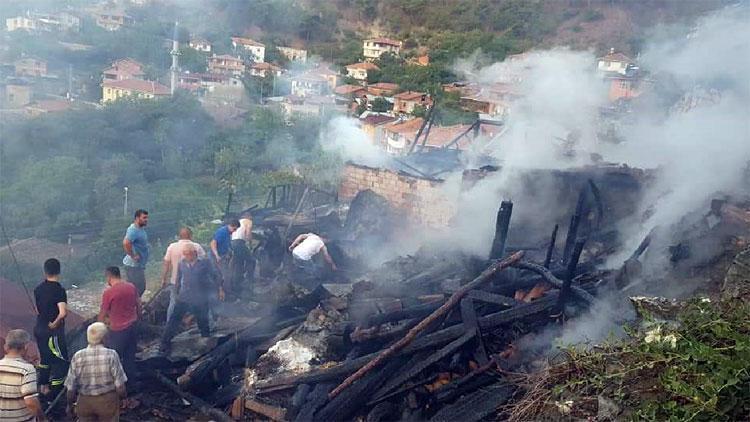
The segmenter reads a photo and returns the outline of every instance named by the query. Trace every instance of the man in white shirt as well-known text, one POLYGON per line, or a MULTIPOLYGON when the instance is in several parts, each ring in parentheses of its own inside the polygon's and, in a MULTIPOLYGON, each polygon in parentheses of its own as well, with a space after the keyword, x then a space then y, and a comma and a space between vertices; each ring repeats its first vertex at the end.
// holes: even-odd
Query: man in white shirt
POLYGON ((185 247, 189 245, 195 249, 199 258, 206 258, 206 253, 202 246, 192 240, 192 230, 186 227, 182 227, 179 232, 179 240, 170 244, 167 249, 163 261, 162 282, 162 286, 169 289, 170 295, 170 300, 167 312, 167 322, 173 311, 178 293, 176 285, 177 271, 179 263, 182 258, 185 247))
POLYGON ((244 213, 239 220, 240 225, 236 231, 231 234, 231 242, 232 256, 230 264, 230 276, 227 284, 229 297, 233 299, 239 299, 246 282, 251 282, 252 280, 255 267, 255 261, 250 252, 252 237, 252 228, 253 224, 251 215, 248 213, 244 213))
POLYGON ((337 267, 330 255, 325 244, 325 238, 313 233, 307 233, 305 234, 300 234, 292 243, 288 248, 292 253, 294 260, 295 266, 300 269, 308 275, 316 277, 320 275, 320 268, 316 263, 316 257, 320 255, 331 267, 333 271, 337 271, 337 267))

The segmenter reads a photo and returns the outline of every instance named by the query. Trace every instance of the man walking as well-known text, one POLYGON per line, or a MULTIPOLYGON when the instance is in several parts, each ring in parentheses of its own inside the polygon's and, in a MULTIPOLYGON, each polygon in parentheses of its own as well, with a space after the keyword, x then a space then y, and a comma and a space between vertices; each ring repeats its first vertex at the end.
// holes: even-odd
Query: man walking
POLYGON ((126 269, 127 280, 136 287, 139 297, 142 295, 146 288, 145 269, 148 262, 149 254, 149 246, 147 233, 144 229, 148 223, 148 211, 139 208, 135 213, 133 223, 127 228, 123 243, 123 248, 126 254, 123 260, 123 264, 126 269))
POLYGON ((252 240, 252 226, 253 224, 250 213, 242 214, 239 220, 239 228, 231 234, 231 244, 232 256, 230 266, 230 280, 229 285, 231 292, 233 298, 239 299, 246 282, 251 281, 252 279, 255 267, 255 260, 251 255, 249 247, 252 240))
MULTIPOLYGON (((174 310, 167 323, 165 331, 161 340, 160 349, 162 353, 169 354, 171 340, 176 334, 185 313, 191 313, 195 318, 202 337, 209 337, 210 333, 208 316, 209 304, 209 298, 216 287, 215 280, 220 278, 215 275, 213 267, 207 259, 199 259, 196 248, 188 245, 184 247, 183 258, 178 267, 177 283, 178 295, 174 310)), ((218 282, 219 297, 223 297, 222 281, 218 282)))
POLYGON ((135 380, 135 357, 137 342, 136 324, 140 314, 140 301, 134 285, 121 279, 119 267, 113 266, 105 270, 106 281, 109 287, 103 292, 98 321, 102 322, 109 321, 109 332, 106 342, 107 346, 115 350, 119 356, 127 377, 131 380, 135 380))
POLYGON ((5 355, 0 361, 0 421, 18 422, 33 421, 46 421, 45 416, 38 398, 37 387, 37 374, 33 365, 27 362, 24 358, 30 338, 30 334, 23 330, 10 330, 6 336, 4 346, 5 355))
POLYGON ((68 370, 68 354, 65 333, 65 318, 67 314, 67 293, 60 283, 61 263, 56 259, 52 258, 45 261, 44 266, 45 280, 38 285, 34 291, 35 302, 38 313, 34 333, 40 354, 39 375, 40 392, 45 396, 51 392, 55 394, 62 388, 65 376, 68 370))
POLYGON ((70 369, 65 384, 67 391, 68 415, 72 420, 74 411, 73 404, 75 403, 75 413, 81 422, 92 421, 119 421, 120 399, 125 398, 127 394, 125 384, 127 380, 117 353, 113 350, 103 347, 102 342, 107 332, 106 324, 97 321, 87 328, 87 335, 88 347, 75 353, 71 361, 70 369))
POLYGON ((206 254, 202 246, 197 243, 192 241, 192 230, 186 227, 182 227, 179 232, 179 240, 170 244, 167 249, 163 260, 162 279, 162 288, 169 288, 170 299, 167 311, 167 322, 173 312, 177 297, 177 280, 178 266, 183 256, 184 250, 186 246, 192 246, 197 252, 199 259, 205 258, 206 254))
POLYGON ((225 225, 216 230, 213 238, 210 243, 210 246, 214 261, 216 264, 222 278, 222 284, 228 284, 231 282, 230 277, 231 235, 239 228, 240 224, 237 219, 230 219, 225 225))

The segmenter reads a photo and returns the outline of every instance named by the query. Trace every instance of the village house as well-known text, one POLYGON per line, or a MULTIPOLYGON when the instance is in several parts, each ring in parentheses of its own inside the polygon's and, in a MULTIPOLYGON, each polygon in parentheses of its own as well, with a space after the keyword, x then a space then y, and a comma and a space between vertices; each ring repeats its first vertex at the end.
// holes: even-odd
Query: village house
POLYGON ((105 11, 99 11, 94 13, 96 25, 109 31, 117 31, 123 27, 132 25, 135 22, 133 18, 122 11, 110 10, 105 11))
POLYGON ((373 145, 384 147, 384 131, 383 129, 386 125, 395 121, 396 117, 387 114, 366 112, 361 116, 359 118, 359 123, 362 130, 370 139, 373 145))
POLYGON ((366 82, 368 77, 368 73, 375 70, 379 70, 379 67, 373 63, 365 62, 351 64, 346 66, 347 76, 359 81, 366 82))
POLYGON ((104 80, 102 84, 102 103, 110 102, 125 97, 131 97, 149 99, 159 97, 169 96, 171 92, 169 88, 157 82, 137 79, 127 79, 123 80, 104 80))
POLYGON ((14 79, 6 82, 0 86, 2 89, 1 108, 16 109, 23 107, 31 102, 32 94, 32 86, 22 80, 14 79))
POLYGON ((604 72, 610 72, 625 75, 628 73, 630 67, 636 63, 624 54, 619 52, 615 52, 614 48, 611 48, 609 54, 598 59, 597 70, 604 72))
POLYGON ((641 96, 652 84, 654 82, 644 77, 638 76, 613 75, 606 78, 609 85, 608 92, 608 97, 609 101, 614 102, 621 100, 630 100, 641 96))
POLYGON ((290 119, 295 116, 318 116, 326 113, 335 112, 342 112, 343 110, 337 106, 333 97, 313 94, 303 97, 299 97, 295 95, 287 95, 281 103, 281 108, 286 118, 290 119))
POLYGON ((307 63, 307 51, 303 49, 298 49, 290 47, 286 47, 278 46, 277 48, 280 53, 284 56, 290 61, 294 62, 307 63))
POLYGON ((237 87, 242 88, 243 84, 239 79, 226 75, 211 73, 192 73, 186 72, 178 75, 178 88, 186 90, 198 94, 208 94, 213 93, 218 87, 237 87))
POLYGON ((368 84, 366 88, 368 93, 373 96, 391 97, 397 92, 399 88, 398 84, 386 82, 380 82, 373 84, 368 84))
POLYGON ((231 37, 232 45, 236 52, 238 50, 248 52, 255 63, 260 63, 265 61, 265 45, 261 43, 248 38, 238 37, 231 37))
POLYGON ((407 91, 394 95, 394 105, 393 112, 396 114, 400 113, 411 114, 414 112, 416 107, 422 107, 427 109, 431 106, 433 102, 429 94, 421 92, 407 91))
POLYGON ((45 14, 37 13, 31 14, 31 17, 36 20, 39 29, 50 31, 66 31, 79 32, 81 28, 81 18, 74 14, 64 11, 52 14, 45 14))
POLYGON ((271 63, 261 62, 263 63, 253 63, 250 67, 249 72, 251 76, 260 77, 274 76, 278 77, 282 75, 283 71, 282 68, 271 63))
POLYGON ((365 87, 358 85, 345 84, 339 86, 334 89, 334 94, 338 97, 345 99, 349 101, 363 96, 367 93, 367 89, 365 87))
POLYGON ((142 64, 135 60, 130 58, 118 59, 107 69, 102 72, 102 80, 114 80, 137 79, 144 79, 145 75, 142 64))
POLYGON ((203 38, 197 37, 192 37, 188 43, 189 47, 195 50, 207 53, 211 53, 212 49, 211 43, 207 40, 203 38))
POLYGON ((291 94, 298 97, 305 97, 313 95, 322 95, 329 92, 329 87, 328 80, 323 76, 319 74, 307 72, 291 78, 291 94))
POLYGON ((23 16, 18 16, 10 18, 6 18, 6 30, 9 32, 20 30, 33 31, 37 29, 37 21, 29 17, 23 16))
POLYGON ((418 131, 422 126, 425 121, 421 118, 416 118, 407 120, 400 118, 395 121, 387 124, 382 127, 383 141, 381 145, 389 154, 400 155, 406 153, 414 140, 418 131))
POLYGON ((407 63, 412 65, 419 66, 428 66, 430 63, 430 59, 428 54, 422 54, 417 56, 407 59, 407 63))
POLYGON ((398 56, 403 42, 385 38, 364 39, 363 46, 363 55, 367 61, 371 61, 380 58, 381 55, 385 53, 392 53, 398 56))
POLYGON ((240 77, 244 74, 246 67, 242 58, 229 55, 214 55, 208 58, 208 68, 209 72, 213 73, 229 75, 240 77))
POLYGON ((15 61, 14 63, 15 75, 21 77, 25 76, 34 77, 42 77, 47 76, 47 61, 34 57, 25 57, 15 61))

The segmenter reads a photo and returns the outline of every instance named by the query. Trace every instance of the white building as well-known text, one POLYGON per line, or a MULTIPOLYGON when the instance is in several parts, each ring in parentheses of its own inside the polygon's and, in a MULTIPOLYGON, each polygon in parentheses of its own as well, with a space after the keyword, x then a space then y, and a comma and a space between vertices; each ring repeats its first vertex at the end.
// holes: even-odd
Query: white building
POLYGON ((189 42, 189 47, 195 50, 207 53, 211 53, 212 49, 212 45, 209 41, 202 38, 195 37, 197 38, 192 38, 189 42))
POLYGON ((378 58, 383 54, 389 52, 398 55, 402 45, 401 41, 394 40, 387 38, 376 38, 372 39, 368 39, 363 41, 363 54, 366 60, 373 60, 378 58))
POLYGON ((614 48, 611 48, 609 54, 598 59, 598 63, 597 67, 599 71, 606 72, 612 72, 624 75, 626 74, 629 66, 635 63, 634 61, 622 53, 615 52, 614 48))
POLYGON ((36 20, 27 17, 21 16, 6 19, 6 29, 10 32, 18 30, 24 30, 31 31, 37 29, 37 24, 36 20))
POLYGON ((233 49, 242 51, 249 52, 253 61, 257 63, 265 62, 265 45, 261 43, 248 38, 238 37, 231 37, 233 49))
POLYGON ((303 49, 298 49, 290 47, 286 47, 278 46, 277 48, 281 54, 285 56, 289 60, 293 62, 297 62, 306 63, 307 59, 307 51, 303 49))

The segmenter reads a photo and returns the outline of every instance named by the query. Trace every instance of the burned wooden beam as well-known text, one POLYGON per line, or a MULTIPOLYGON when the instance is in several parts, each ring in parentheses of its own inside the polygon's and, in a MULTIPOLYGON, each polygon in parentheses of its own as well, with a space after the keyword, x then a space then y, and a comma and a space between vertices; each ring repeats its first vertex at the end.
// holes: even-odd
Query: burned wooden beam
POLYGON ((187 401, 205 415, 221 422, 231 422, 231 420, 227 414, 214 408, 201 399, 191 394, 180 389, 177 385, 156 370, 155 377, 160 383, 183 399, 187 401))
POLYGON ((371 316, 368 320, 365 326, 369 327, 389 323, 395 322, 406 319, 417 318, 423 318, 438 309, 446 301, 442 300, 436 302, 432 302, 416 306, 405 308, 397 311, 371 316))
POLYGON ((516 300, 510 297, 497 294, 489 292, 482 290, 471 290, 467 295, 467 297, 477 301, 498 305, 505 307, 512 307, 517 305, 518 303, 516 300))
POLYGON ((405 371, 400 373, 391 379, 381 388, 374 394, 374 398, 372 402, 376 402, 390 392, 395 389, 433 364, 450 355, 476 336, 477 331, 470 331, 442 348, 428 357, 417 362, 413 365, 406 365, 405 371))
MULTIPOLYGON (((522 261, 514 265, 514 267, 525 270, 531 271, 541 276, 543 280, 547 281, 555 287, 559 289, 563 287, 563 281, 558 278, 548 269, 538 264, 526 261, 522 261)), ((572 292, 576 297, 584 301, 590 305, 595 303, 595 297, 582 288, 575 286, 571 286, 572 292)))
POLYGON ((575 271, 583 249, 585 242, 584 240, 578 240, 575 245, 571 256, 567 266, 567 273, 562 287, 560 290, 560 294, 558 300, 557 307, 559 311, 563 310, 565 302, 570 294, 572 281, 575 275, 575 271))
POLYGON ((259 343, 272 338, 277 334, 279 330, 292 326, 304 321, 307 316, 301 316, 274 324, 267 328, 266 321, 259 322, 237 333, 223 343, 212 350, 191 364, 178 379, 178 384, 182 387, 188 389, 201 382, 217 367, 221 365, 230 354, 251 344, 259 343), (270 329, 275 330, 271 332, 263 332, 270 329))
POLYGON ((328 393, 336 386, 331 383, 320 383, 309 393, 293 422, 313 422, 315 413, 319 408, 325 404, 328 399, 328 393))
POLYGON ((406 360, 404 357, 395 357, 386 364, 381 371, 371 372, 356 382, 348 389, 344 391, 329 401, 325 406, 315 413, 315 421, 346 421, 351 420, 354 413, 366 403, 368 399, 383 383, 388 378, 402 369, 406 360))
POLYGON ((485 270, 476 278, 459 289, 459 290, 452 294, 448 301, 427 317, 411 330, 400 340, 383 351, 375 358, 346 379, 335 389, 329 395, 330 398, 334 398, 341 392, 372 369, 378 366, 388 358, 402 349, 416 338, 416 336, 435 321, 444 316, 471 290, 479 286, 497 272, 510 266, 522 258, 523 252, 519 251, 509 257, 495 263, 485 270))
POLYGON ((456 421, 469 422, 479 421, 490 415, 500 406, 507 402, 512 396, 517 388, 506 381, 502 381, 480 389, 458 400, 454 404, 445 406, 436 413, 433 417, 429 419, 432 422, 452 422, 456 421))
POLYGON ((460 303, 461 316, 463 324, 467 333, 473 332, 476 333, 476 348, 474 352, 474 357, 477 363, 483 365, 487 363, 488 359, 480 328, 478 324, 476 311, 474 305, 474 301, 470 298, 464 298, 460 303))
POLYGON ((489 259, 498 259, 504 256, 506 244, 508 236, 509 226, 513 208, 513 203, 509 201, 502 201, 497 214, 495 233, 489 259))
POLYGON ((272 406, 261 402, 255 399, 245 399, 245 408, 270 419, 277 422, 282 422, 286 420, 286 409, 276 406, 272 406))
POLYGON ((555 246, 557 234, 559 226, 557 223, 554 227, 551 237, 550 242, 548 246, 544 263, 544 267, 548 269, 550 268, 555 246))
POLYGON ((365 422, 374 422, 389 421, 394 419, 388 416, 393 412, 394 407, 391 403, 387 402, 383 402, 373 407, 373 408, 366 416, 365 422))
MULTIPOLYGON (((261 394, 288 389, 302 383, 317 383, 340 379, 362 367, 382 352, 376 352, 323 369, 315 369, 301 375, 283 375, 264 381, 260 381, 255 384, 256 393, 261 394)), ((505 324, 551 309, 557 301, 558 291, 550 291, 544 297, 516 307, 480 317, 478 321, 480 328, 489 329, 505 324)), ((465 333, 463 324, 457 324, 419 338, 404 348, 399 355, 407 355, 423 350, 436 347, 451 342, 465 333)))
POLYGON ((563 263, 567 265, 574 246, 577 239, 579 226, 584 214, 585 204, 586 203, 588 187, 584 186, 580 191, 576 206, 574 213, 571 217, 570 225, 569 225, 564 248, 563 253, 563 263))

